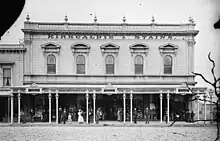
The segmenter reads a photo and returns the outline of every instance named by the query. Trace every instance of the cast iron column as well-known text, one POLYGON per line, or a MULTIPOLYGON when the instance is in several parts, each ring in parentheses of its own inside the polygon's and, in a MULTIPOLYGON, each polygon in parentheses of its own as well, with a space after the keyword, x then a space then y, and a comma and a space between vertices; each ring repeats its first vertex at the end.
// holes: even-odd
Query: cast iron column
POLYGON ((204 124, 206 124, 206 100, 207 96, 208 95, 204 94, 204 124))
POLYGON ((86 90, 86 122, 88 125, 88 107, 89 93, 88 92, 90 91, 86 90))
POLYGON ((96 113, 95 106, 96 94, 94 89, 93 94, 93 122, 95 125, 95 121, 96 113))
POLYGON ((59 97, 58 90, 56 90, 56 96, 55 94, 56 98, 56 124, 58 124, 58 120, 59 116, 58 118, 58 112, 59 102, 58 101, 59 97))
POLYGON ((18 124, 20 124, 20 98, 21 100, 20 93, 20 89, 18 89, 18 97, 17 95, 18 101, 18 124))
POLYGON ((126 95, 124 90, 123 96, 123 100, 124 108, 123 107, 124 113, 124 117, 123 121, 125 124, 126 118, 126 95))
POLYGON ((131 90, 130 97, 130 121, 132 124, 132 112, 133 106, 132 102, 133 96, 132 92, 131 90))
POLYGON ((197 120, 201 119, 199 117, 199 98, 200 98, 199 94, 199 90, 197 90, 197 112, 198 116, 197 114, 197 120))
POLYGON ((162 97, 163 99, 162 91, 160 91, 160 123, 162 123, 162 97))
POLYGON ((13 92, 11 90, 11 124, 13 124, 13 106, 14 108, 13 103, 13 92))
POLYGON ((169 107, 170 109, 169 105, 169 101, 170 97, 169 90, 167 92, 167 123, 169 123, 169 107))
POLYGON ((51 123, 51 96, 52 98, 51 94, 51 90, 49 90, 49 96, 48 94, 49 102, 49 123, 51 123))

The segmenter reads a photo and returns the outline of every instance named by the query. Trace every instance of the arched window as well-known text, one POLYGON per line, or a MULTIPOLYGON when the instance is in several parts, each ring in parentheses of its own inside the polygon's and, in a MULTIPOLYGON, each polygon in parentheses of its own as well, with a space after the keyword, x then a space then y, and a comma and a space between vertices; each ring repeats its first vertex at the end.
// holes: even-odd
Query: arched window
POLYGON ((56 57, 53 55, 51 54, 47 56, 47 73, 50 74, 55 74, 56 72, 56 57))
POLYGON ((78 74, 85 74, 85 57, 82 55, 78 55, 76 59, 77 75, 78 74))
POLYGON ((111 55, 109 55, 107 56, 105 62, 106 60, 105 64, 106 62, 106 74, 114 74, 114 57, 111 55))
POLYGON ((164 74, 172 74, 172 57, 170 55, 166 55, 164 58, 164 74))
POLYGON ((135 74, 143 74, 143 57, 141 55, 137 55, 135 58, 135 74))

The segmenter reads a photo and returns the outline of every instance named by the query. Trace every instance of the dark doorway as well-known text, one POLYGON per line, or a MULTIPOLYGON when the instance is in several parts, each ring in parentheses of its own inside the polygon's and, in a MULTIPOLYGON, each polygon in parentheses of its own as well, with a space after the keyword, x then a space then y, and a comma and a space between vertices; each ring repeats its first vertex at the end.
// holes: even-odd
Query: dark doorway
POLYGON ((8 122, 8 118, 10 115, 9 111, 10 113, 9 107, 10 109, 9 105, 10 107, 9 103, 10 104, 8 101, 8 97, 0 97, 0 122, 8 122))
POLYGON ((102 112, 103 110, 103 115, 101 120, 117 120, 117 116, 118 116, 117 114, 118 110, 123 108, 123 102, 122 95, 99 95, 97 99, 97 108, 101 108, 102 112))

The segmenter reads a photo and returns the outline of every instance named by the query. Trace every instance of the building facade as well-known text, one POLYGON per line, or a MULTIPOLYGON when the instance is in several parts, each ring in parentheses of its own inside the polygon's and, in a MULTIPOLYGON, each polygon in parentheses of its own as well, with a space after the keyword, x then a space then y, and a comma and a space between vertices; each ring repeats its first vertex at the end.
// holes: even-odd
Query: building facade
POLYGON ((158 120, 162 122, 167 114, 168 121, 173 119, 174 114, 188 109, 191 111, 195 109, 196 101, 190 101, 196 96, 185 87, 181 87, 183 83, 187 84, 197 94, 206 94, 206 88, 199 87, 195 87, 195 76, 190 72, 194 71, 194 56, 195 36, 200 32, 194 29, 196 24, 191 21, 184 24, 158 24, 153 21, 149 24, 127 24, 125 17, 122 23, 98 23, 96 18, 93 23, 69 23, 67 18, 64 22, 57 23, 39 22, 25 21, 23 30, 24 36, 24 43, 15 47, 10 47, 5 46, 0 48, 1 71, 0 76, 1 84, 1 96, 7 96, 1 100, 5 102, 5 112, 1 115, 8 115, 12 124, 15 121, 20 122, 21 115, 29 115, 30 108, 34 110, 36 121, 58 122, 58 108, 66 109, 69 112, 75 113, 78 109, 82 109, 85 113, 85 119, 88 123, 88 109, 93 109, 94 116, 97 108, 102 108, 104 115, 102 120, 116 120, 118 110, 122 113, 124 122, 132 122, 133 112, 135 107, 138 111, 140 120, 144 118, 145 109, 149 108, 151 112, 151 120, 158 120))

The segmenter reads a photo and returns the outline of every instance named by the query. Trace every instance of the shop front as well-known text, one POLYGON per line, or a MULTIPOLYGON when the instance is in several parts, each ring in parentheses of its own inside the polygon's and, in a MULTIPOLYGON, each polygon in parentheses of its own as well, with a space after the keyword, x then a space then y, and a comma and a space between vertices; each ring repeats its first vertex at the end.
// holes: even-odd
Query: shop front
MULTIPOLYGON (((98 108, 101 108, 102 114, 100 120, 106 121, 110 121, 133 122, 134 116, 134 109, 137 109, 138 116, 138 120, 145 120, 145 112, 147 107, 150 112, 150 121, 160 121, 161 123, 164 121, 169 121, 174 119, 174 114, 177 113, 183 112, 187 110, 192 110, 193 106, 193 102, 189 100, 195 96, 189 93, 187 94, 183 94, 178 92, 178 88, 168 87, 170 88, 134 88, 111 86, 106 86, 100 87, 70 87, 66 88, 60 87, 37 87, 35 91, 30 87, 22 88, 14 88, 12 92, 14 99, 13 105, 11 102, 10 105, 14 111, 10 113, 16 117, 11 119, 11 122, 17 121, 20 123, 22 115, 30 116, 30 110, 33 109, 34 111, 34 121, 44 121, 49 123, 54 122, 58 123, 58 110, 60 107, 63 111, 65 108, 68 113, 71 113, 73 121, 77 121, 78 115, 77 113, 80 108, 83 112, 84 121, 88 122, 88 112, 90 108, 95 116, 98 108), (32 89, 30 92, 29 89, 32 89)), ((205 92, 203 88, 195 88, 195 91, 200 94, 205 92)), ((93 123, 95 123, 96 118, 94 115, 92 118, 93 123)))

